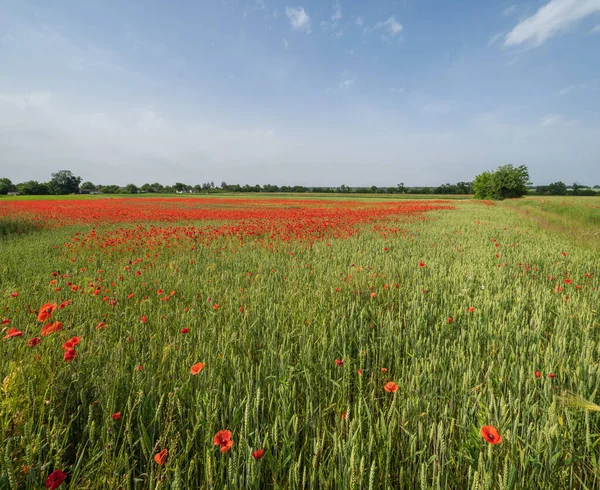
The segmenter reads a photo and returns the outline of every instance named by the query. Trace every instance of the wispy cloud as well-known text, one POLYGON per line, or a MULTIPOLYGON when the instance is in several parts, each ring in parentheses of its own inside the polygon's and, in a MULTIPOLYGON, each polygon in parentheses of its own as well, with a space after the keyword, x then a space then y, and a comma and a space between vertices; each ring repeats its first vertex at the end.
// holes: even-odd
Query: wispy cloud
POLYGON ((516 13, 518 8, 516 5, 513 5, 508 7, 503 10, 502 15, 507 17, 512 15, 516 13))
POLYGON ((346 89, 351 87, 355 84, 356 80, 354 78, 350 78, 343 81, 339 84, 339 88, 342 89, 346 89))
POLYGON ((563 88, 556 93, 555 96, 563 96, 567 95, 571 93, 575 87, 576 86, 571 85, 563 88))
POLYGON ((336 94, 342 92, 347 91, 353 87, 356 83, 357 79, 354 73, 347 70, 340 74, 340 82, 335 86, 331 86, 326 89, 325 92, 331 94, 336 94))
POLYGON ((550 114, 541 118, 540 123, 541 126, 546 127, 555 125, 561 122, 563 118, 559 115, 555 114, 550 114))
POLYGON ((503 36, 501 33, 493 35, 488 42, 488 46, 491 46, 497 43, 503 36))
POLYGON ((363 27, 364 23, 364 19, 362 17, 358 16, 357 16, 355 21, 357 26, 359 27, 363 27))
POLYGON ((320 26, 323 31, 332 33, 332 35, 336 37, 340 37, 343 33, 342 29, 338 29, 338 23, 343 17, 340 1, 335 1, 333 8, 333 12, 330 18, 330 21, 321 20, 320 26))
POLYGON ((15 107, 19 109, 32 108, 40 108, 47 107, 52 97, 52 94, 48 92, 34 92, 26 94, 12 94, 14 95, 0 93, 0 106, 6 105, 15 107))
POLYGON ((286 7, 286 14, 290 22, 290 24, 293 30, 303 31, 309 34, 311 31, 311 20, 309 16, 305 11, 303 7, 286 7))
POLYGON ((552 0, 543 6, 533 15, 524 19, 518 24, 507 34, 504 44, 508 46, 513 46, 525 43, 532 43, 535 47, 539 46, 552 37, 572 27, 579 21, 584 18, 594 14, 600 13, 600 0, 552 0))
POLYGON ((284 44, 284 49, 288 50, 287 49, 289 45, 289 42, 284 38, 282 38, 283 46, 284 44))
POLYGON ((341 7, 341 3, 340 5, 339 1, 334 4, 334 12, 331 17, 331 22, 336 22, 342 19, 343 17, 341 7))
POLYGON ((590 34, 595 34, 600 33, 600 24, 597 25, 591 29, 590 34))
POLYGON ((392 16, 387 19, 387 20, 383 22, 379 22, 375 25, 375 29, 383 29, 388 35, 393 37, 398 35, 403 31, 403 26, 397 22, 396 17, 392 16))

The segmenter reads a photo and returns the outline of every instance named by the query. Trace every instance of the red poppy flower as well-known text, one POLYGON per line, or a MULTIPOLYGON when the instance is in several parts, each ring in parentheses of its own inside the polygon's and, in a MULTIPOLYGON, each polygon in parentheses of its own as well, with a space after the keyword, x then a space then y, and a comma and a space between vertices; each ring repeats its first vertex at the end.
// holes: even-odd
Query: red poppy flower
POLYGON ((398 386, 393 382, 389 381, 391 382, 387 382, 384 386, 384 390, 389 393, 392 393, 397 391, 398 390, 398 386))
POLYGON ((47 478, 45 484, 47 489, 54 490, 60 486, 65 479, 67 475, 60 470, 54 470, 47 478))
POLYGON ((140 320, 142 323, 146 323, 148 320, 147 316, 143 315, 142 315, 140 320))
POLYGON ((557 376, 553 373, 549 373, 548 376, 550 378, 554 378, 557 376))
POLYGON ((342 412, 341 417, 343 420, 347 420, 347 412, 343 411, 345 412, 342 412))
POLYGON ((1 323, 4 325, 6 325, 10 324, 10 320, 6 318, 4 318, 1 323))
POLYGON ((112 417, 113 420, 119 420, 121 417, 121 413, 119 412, 117 412, 113 414, 112 417))
POLYGON ((218 310, 220 307, 220 305, 216 303, 212 306, 213 311, 214 310, 218 310))
POLYGON ((472 306, 468 308, 468 312, 471 313, 473 313, 475 310, 476 309, 472 306))
POLYGON ((67 362, 71 362, 76 356, 77 355, 75 349, 71 348, 66 349, 64 355, 64 360, 67 362))
POLYGON ((483 426, 480 431, 481 436, 488 442, 491 444, 498 444, 502 442, 502 436, 498 433, 497 429, 492 426, 483 426))
POLYGON ((167 459, 168 451, 167 449, 164 449, 158 453, 154 456, 154 461, 159 465, 163 465, 167 459))
POLYGON ((180 330, 180 332, 181 334, 185 334, 189 333, 189 328, 184 328, 180 330))
POLYGON ((259 460, 263 457, 265 449, 259 449, 252 452, 252 456, 253 456, 255 460, 259 460))
POLYGON ((14 327, 7 331, 5 337, 4 335, 4 339, 6 339, 14 337, 18 337, 23 335, 23 332, 14 327))
POLYGON ((536 378, 540 378, 541 376, 541 372, 539 371, 535 371, 535 374, 536 378))
POLYGON ((99 330, 107 327, 107 326, 104 321, 100 322, 96 327, 96 330, 99 330))
POLYGON ((143 366, 139 365, 134 368, 138 371, 141 371, 143 368, 143 366))
POLYGON ((448 318, 448 322, 449 324, 453 323, 453 318, 451 317, 448 318))
POLYGON ((235 442, 231 439, 232 433, 228 430, 221 430, 215 435, 213 441, 215 445, 220 446, 220 452, 224 453, 231 449, 234 443, 235 442))
POLYGON ((337 366, 341 366, 345 363, 342 360, 338 359, 336 359, 335 362, 337 366))
POLYGON ((357 372, 361 377, 363 375, 363 371, 362 369, 358 369, 357 372))
POLYGON ((389 370, 387 368, 383 367, 381 368, 381 372, 385 373, 389 370))
POLYGON ((18 292, 14 292, 9 295, 13 298, 14 298, 18 297, 19 293, 18 292))
POLYGON ((205 364, 199 362, 191 366, 190 371, 190 372, 192 375, 196 375, 202 370, 205 365, 205 364))
POLYGON ((62 330, 62 326, 63 326, 62 322, 57 321, 50 324, 50 323, 43 326, 42 329, 41 336, 46 336, 52 333, 62 330))
POLYGON ((65 342, 61 347, 65 350, 71 349, 76 346, 80 342, 81 338, 76 336, 74 336, 69 340, 65 342))
POLYGON ((28 345, 31 347, 33 347, 37 345, 41 342, 41 338, 37 337, 33 337, 35 338, 31 338, 28 342, 28 345))
POLYGON ((426 267, 426 265, 421 259, 419 262, 419 267, 422 268, 426 267))
POLYGON ((51 317, 55 310, 57 306, 56 303, 46 303, 41 307, 37 317, 37 321, 41 322, 45 322, 46 321, 51 317))

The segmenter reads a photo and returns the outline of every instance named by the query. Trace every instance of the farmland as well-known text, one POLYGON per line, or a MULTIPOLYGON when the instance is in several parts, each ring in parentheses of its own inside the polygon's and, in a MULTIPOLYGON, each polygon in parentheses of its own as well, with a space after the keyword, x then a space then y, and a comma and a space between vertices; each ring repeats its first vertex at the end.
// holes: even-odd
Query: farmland
POLYGON ((542 488, 599 488, 600 424, 593 402, 600 387, 599 249, 596 233, 600 198, 510 201, 500 204, 462 200, 335 199, 287 197, 283 199, 190 197, 39 200, 0 200, 0 318, 2 322, 0 422, 5 447, 1 456, 0 488, 41 488, 53 472, 66 488, 542 488))

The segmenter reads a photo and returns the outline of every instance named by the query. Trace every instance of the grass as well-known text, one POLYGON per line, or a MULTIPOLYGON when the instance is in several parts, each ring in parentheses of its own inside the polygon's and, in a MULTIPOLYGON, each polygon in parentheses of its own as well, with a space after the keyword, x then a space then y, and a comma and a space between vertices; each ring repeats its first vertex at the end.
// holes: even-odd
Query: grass
POLYGON ((9 236, 18 235, 24 235, 30 233, 39 229, 35 224, 27 220, 20 219, 8 218, 5 217, 0 219, 0 239, 3 239, 9 236))
POLYGON ((359 225, 360 233, 348 238, 287 242, 229 235, 204 244, 200 238, 159 232, 161 223, 148 223, 131 233, 117 230, 120 225, 61 227, 28 237, 8 236, 0 249, 0 305, 6 318, 25 335, 0 341, 0 425, 5 447, 1 460, 0 488, 39 488, 54 468, 67 472, 66 488, 462 488, 599 488, 599 415, 591 410, 600 386, 597 252, 560 234, 552 234, 512 211, 516 204, 491 206, 456 202, 456 210, 431 212, 427 219, 359 225), (42 303, 70 301, 53 315, 64 327, 30 348, 26 340, 41 334, 36 315, 42 303), (223 454, 213 444, 213 436, 221 429, 231 430, 234 446, 223 454), (484 424, 496 427, 504 439, 500 445, 489 445, 478 432, 484 424), (64 362, 62 344, 73 336, 81 337, 74 361, 64 362), (158 465, 153 457, 163 449, 169 450, 165 465, 158 465), (198 375, 190 375, 190 367, 199 361, 206 365, 198 375), (251 452, 265 447, 264 458, 255 461, 251 452), (399 388, 390 394, 382 387, 392 380, 399 388))
POLYGON ((528 197, 523 199, 503 201, 503 205, 510 207, 527 219, 534 225, 542 228, 551 233, 561 233, 568 237, 575 242, 596 248, 600 248, 600 197, 569 197, 557 196, 555 197, 528 197))

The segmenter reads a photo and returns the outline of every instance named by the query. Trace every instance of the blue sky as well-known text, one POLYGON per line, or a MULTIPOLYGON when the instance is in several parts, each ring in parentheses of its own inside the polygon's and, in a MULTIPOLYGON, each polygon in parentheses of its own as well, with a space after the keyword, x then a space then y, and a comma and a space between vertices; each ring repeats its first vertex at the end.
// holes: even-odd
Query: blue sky
POLYGON ((600 185, 600 0, 503 1, 359 0, 202 0, 156 1, 0 0, 0 174, 16 181, 49 179, 51 172, 65 168, 95 183, 208 182, 326 185, 431 185, 472 179, 478 172, 507 163, 528 165, 533 182, 540 184, 559 180, 600 185))

